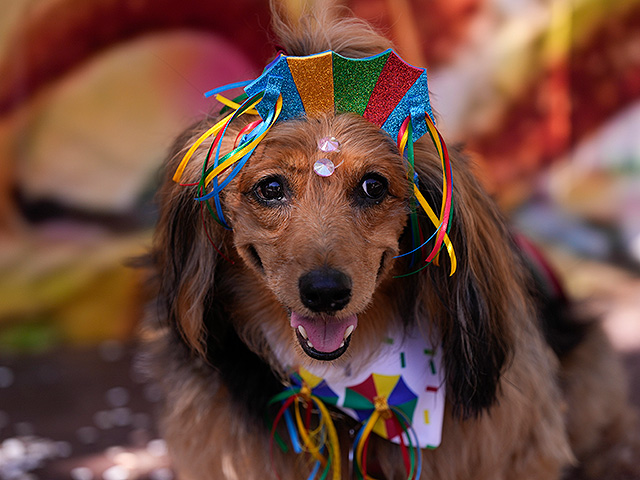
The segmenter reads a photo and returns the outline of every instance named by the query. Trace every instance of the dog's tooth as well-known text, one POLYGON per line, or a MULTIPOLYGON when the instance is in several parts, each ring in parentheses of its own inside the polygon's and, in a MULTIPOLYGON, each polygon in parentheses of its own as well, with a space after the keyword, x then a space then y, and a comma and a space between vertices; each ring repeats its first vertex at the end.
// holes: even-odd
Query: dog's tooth
POLYGON ((346 340, 349 336, 353 332, 355 328, 354 325, 350 325, 346 330, 344 334, 344 339, 346 340))
POLYGON ((300 334, 304 339, 308 339, 308 337, 307 333, 305 329, 302 325, 299 325, 297 328, 300 334))
POLYGON ((340 348, 344 347, 345 343, 346 342, 342 341, 339 347, 340 348))
POLYGON ((308 347, 313 348, 315 347, 313 345, 308 339, 307 342, 308 347))

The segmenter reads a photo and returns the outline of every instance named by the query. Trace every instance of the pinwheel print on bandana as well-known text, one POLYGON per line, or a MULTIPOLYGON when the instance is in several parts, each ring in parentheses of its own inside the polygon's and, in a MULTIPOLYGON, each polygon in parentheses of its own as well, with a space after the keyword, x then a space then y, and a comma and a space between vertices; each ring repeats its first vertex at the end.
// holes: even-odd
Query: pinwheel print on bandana
POLYGON ((355 472, 358 479, 372 479, 366 474, 367 456, 367 449, 371 433, 374 432, 383 438, 391 440, 398 438, 403 455, 408 480, 418 479, 421 471, 421 455, 418 438, 411 425, 419 396, 409 388, 400 375, 382 375, 374 373, 359 384, 347 388, 343 407, 353 409, 362 425, 355 438, 353 447, 355 472))
MULTIPOLYGON (((434 261, 443 247, 448 251, 452 275, 456 268, 456 257, 448 235, 452 213, 452 188, 451 167, 445 143, 436 128, 429 99, 426 70, 412 66, 403 61, 393 50, 389 49, 375 56, 355 59, 347 58, 333 51, 302 57, 280 55, 266 67, 261 76, 252 81, 228 85, 208 92, 206 96, 214 96, 232 111, 198 138, 184 156, 174 175, 174 180, 180 183, 185 168, 197 149, 208 139, 212 138, 199 183, 180 185, 198 187, 198 199, 220 224, 229 229, 223 213, 220 193, 234 178, 275 123, 304 116, 311 117, 350 112, 361 116, 380 128, 396 140, 401 153, 406 158, 408 178, 413 182, 414 197, 411 201, 411 221, 414 249, 400 256, 412 255, 411 265, 415 264, 415 254, 433 240, 433 245, 425 259, 427 265, 434 261), (443 176, 443 193, 439 213, 434 212, 418 188, 418 178, 414 168, 413 143, 425 134, 429 134, 441 160, 443 176), (260 119, 252 122, 239 133, 232 151, 222 153, 221 142, 233 120, 245 114, 259 115, 260 119), (426 212, 436 231, 425 242, 420 232, 416 216, 417 205, 426 212), (219 95, 224 91, 241 86, 246 88, 240 104, 219 95), (218 177, 224 172, 224 180, 218 177)), ((425 265, 412 272, 420 271, 425 265)))
POLYGON ((309 479, 328 478, 330 471, 336 480, 340 477, 340 449, 331 414, 326 406, 336 406, 353 411, 361 426, 354 440, 353 455, 356 477, 365 480, 373 480, 366 472, 367 458, 367 449, 372 433, 389 440, 397 439, 400 444, 408 480, 418 479, 421 471, 421 455, 418 437, 411 424, 419 398, 405 382, 401 375, 385 375, 373 373, 360 383, 345 388, 343 402, 325 380, 300 367, 290 377, 292 385, 271 399, 270 405, 281 405, 271 425, 271 438, 270 455, 273 460, 273 442, 277 443, 283 451, 287 451, 286 444, 277 433, 279 423, 284 420, 290 443, 296 453, 308 452, 313 460, 309 479), (313 424, 312 411, 316 411, 317 419, 313 424))
MULTIPOLYGON (((364 422, 368 420, 376 409, 381 410, 395 408, 403 418, 413 419, 418 397, 406 384, 400 375, 392 376, 373 373, 367 379, 358 385, 347 388, 343 407, 353 409, 356 413, 360 422, 364 422)), ((383 414, 382 419, 373 426, 373 431, 383 438, 391 440, 404 432, 400 424, 390 415, 383 414)))

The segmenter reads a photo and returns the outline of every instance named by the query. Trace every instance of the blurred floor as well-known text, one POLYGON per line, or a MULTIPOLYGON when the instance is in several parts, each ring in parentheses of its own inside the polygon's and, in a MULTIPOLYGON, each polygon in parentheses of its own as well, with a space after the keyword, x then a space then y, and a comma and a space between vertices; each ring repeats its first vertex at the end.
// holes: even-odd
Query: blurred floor
POLYGON ((0 480, 95 480, 125 480, 130 479, 171 480, 174 474, 168 467, 165 443, 157 437, 154 416, 159 395, 158 389, 144 381, 134 367, 134 346, 108 341, 94 348, 60 348, 44 354, 25 356, 0 355, 0 480))

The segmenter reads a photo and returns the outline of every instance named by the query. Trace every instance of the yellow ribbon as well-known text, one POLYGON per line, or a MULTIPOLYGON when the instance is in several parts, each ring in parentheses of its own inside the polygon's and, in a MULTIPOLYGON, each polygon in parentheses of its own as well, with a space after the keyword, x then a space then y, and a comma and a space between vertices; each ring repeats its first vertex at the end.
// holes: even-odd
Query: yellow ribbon
MULTIPOLYGON (((240 109, 241 105, 219 94, 215 94, 215 98, 222 104, 235 110, 240 109)), ((258 111, 254 108, 249 108, 245 113, 253 115, 259 115, 258 111)))
POLYGON ((327 456, 332 459, 332 476, 333 480, 341 480, 341 463, 339 442, 335 427, 331 419, 331 415, 323 402, 313 399, 313 402, 320 411, 320 423, 317 429, 312 431, 308 431, 302 419, 299 407, 300 399, 296 398, 296 403, 295 414, 298 430, 305 445, 308 451, 316 460, 320 461, 323 467, 327 465, 327 459, 320 453, 322 446, 322 442, 315 442, 313 439, 318 437, 323 430, 326 430, 328 438, 327 446, 329 451, 327 456))
MULTIPOLYGON (((225 127, 225 126, 236 113, 235 111, 234 111, 215 124, 197 139, 184 156, 174 174, 173 181, 178 182, 180 181, 187 165, 197 148, 208 138, 216 134, 225 127)), ((262 100, 258 97, 241 115, 246 113, 262 100)))
POLYGON ((282 96, 279 96, 276 103, 274 116, 270 124, 261 135, 255 137, 252 141, 245 145, 237 151, 226 160, 211 171, 207 176, 205 180, 205 187, 218 175, 242 158, 258 144, 266 135, 269 131, 271 127, 276 121, 282 109, 282 96))
MULTIPOLYGON (((443 177, 443 192, 446 192, 448 185, 446 176, 445 172, 445 168, 443 148, 441 143, 439 134, 429 115, 425 115, 426 122, 430 135, 437 150, 439 157, 442 161, 443 177)), ((441 205, 441 209, 440 218, 442 222, 444 218, 445 201, 445 197, 443 194, 443 200, 441 205)))
MULTIPOLYGON (((447 188, 447 184, 445 172, 444 157, 442 148, 437 131, 428 115, 425 115, 427 124, 431 133, 432 139, 442 163, 443 171, 443 198, 440 217, 437 216, 417 187, 414 182, 414 193, 421 207, 427 214, 433 225, 437 228, 441 226, 444 219, 445 197, 444 193, 447 188)), ((446 232, 444 232, 444 242, 451 261, 451 268, 450 275, 453 275, 457 267, 457 260, 453 246, 446 232)), ((409 132, 408 128, 404 133, 400 141, 399 146, 401 155, 403 155, 408 140, 409 132)))
MULTIPOLYGON (((442 224, 440 220, 433 211, 424 197, 421 193, 416 185, 414 183, 414 193, 418 201, 423 209, 427 214, 434 225, 437 227, 442 224)), ((444 242, 449 256, 451 261, 451 266, 450 277, 454 273, 457 267, 457 260, 453 246, 449 238, 447 233, 445 231, 444 238, 444 242)))
MULTIPOLYGON (((366 440, 371 434, 375 425, 381 417, 381 413, 377 408, 372 414, 368 420, 365 426, 356 450, 356 461, 360 472, 363 472, 362 464, 363 458, 363 451, 366 440)), ((375 480, 367 474, 364 480, 375 480)))

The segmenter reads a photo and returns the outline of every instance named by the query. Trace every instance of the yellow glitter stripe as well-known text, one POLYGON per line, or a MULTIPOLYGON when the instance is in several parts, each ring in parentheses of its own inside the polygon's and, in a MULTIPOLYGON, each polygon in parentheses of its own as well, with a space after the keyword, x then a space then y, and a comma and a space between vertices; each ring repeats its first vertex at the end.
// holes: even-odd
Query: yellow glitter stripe
POLYGON ((307 117, 317 117, 325 113, 331 114, 335 111, 334 100, 333 67, 332 55, 331 51, 321 54, 308 57, 288 57, 287 62, 288 66, 304 107, 307 117))

